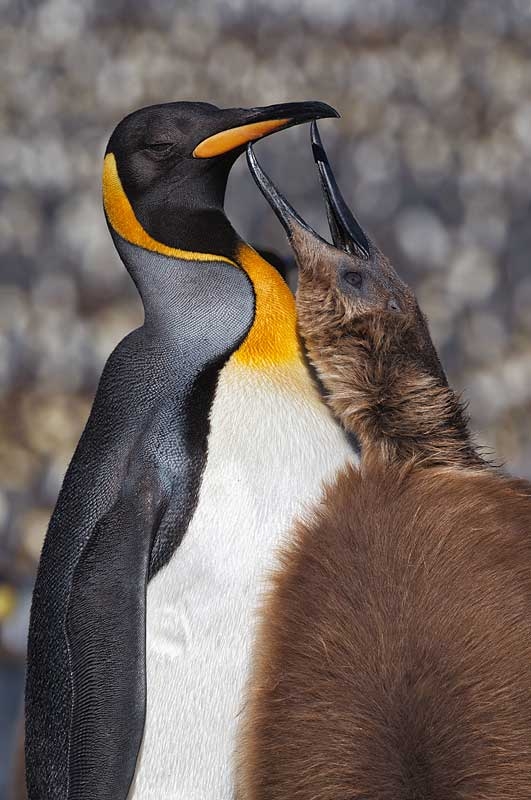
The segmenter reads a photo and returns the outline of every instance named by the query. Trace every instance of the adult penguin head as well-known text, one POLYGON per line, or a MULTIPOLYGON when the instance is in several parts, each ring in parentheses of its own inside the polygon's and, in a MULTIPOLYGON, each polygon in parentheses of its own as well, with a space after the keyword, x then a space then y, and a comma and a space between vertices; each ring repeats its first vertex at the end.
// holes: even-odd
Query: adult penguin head
POLYGON ((111 226, 123 238, 143 245, 139 225, 148 236, 164 245, 185 250, 213 253, 231 258, 238 238, 222 212, 228 175, 234 162, 248 143, 270 134, 313 119, 339 116, 329 105, 318 102, 296 102, 249 109, 237 108, 221 109, 208 103, 192 102, 176 102, 143 108, 125 117, 113 132, 106 150, 103 183, 105 209, 111 226))

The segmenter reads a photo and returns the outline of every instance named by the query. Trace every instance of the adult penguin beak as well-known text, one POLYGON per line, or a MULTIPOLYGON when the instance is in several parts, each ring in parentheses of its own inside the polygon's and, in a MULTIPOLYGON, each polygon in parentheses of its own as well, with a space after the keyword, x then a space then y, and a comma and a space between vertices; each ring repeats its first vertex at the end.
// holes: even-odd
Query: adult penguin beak
MULTIPOLYGON (((335 247, 358 258, 369 259, 371 254, 371 244, 368 238, 348 207, 341 193, 332 171, 317 128, 316 122, 312 123, 311 137, 313 153, 318 169, 327 212, 331 236, 335 247)), ((293 208, 264 172, 257 160, 252 145, 247 146, 247 158, 249 167, 255 181, 282 224, 297 255, 301 254, 302 246, 307 249, 318 243, 330 247, 329 243, 322 239, 293 208)))
POLYGON ((244 146, 249 143, 275 132, 300 124, 321 118, 339 117, 338 112, 327 104, 315 101, 287 103, 248 109, 228 109, 223 112, 220 121, 222 128, 212 132, 195 146, 192 154, 194 158, 210 158, 219 156, 244 146))

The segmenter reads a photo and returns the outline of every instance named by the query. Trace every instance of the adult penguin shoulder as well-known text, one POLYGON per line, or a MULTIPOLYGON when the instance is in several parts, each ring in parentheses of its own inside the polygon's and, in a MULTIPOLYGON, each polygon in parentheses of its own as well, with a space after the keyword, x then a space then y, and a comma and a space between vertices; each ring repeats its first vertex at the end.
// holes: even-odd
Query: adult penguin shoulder
POLYGON ((254 109, 220 109, 204 103, 176 103, 142 109, 123 120, 111 136, 104 161, 103 186, 104 207, 114 244, 142 295, 145 323, 120 343, 106 364, 87 426, 69 468, 46 537, 35 587, 30 628, 26 701, 26 759, 29 800, 118 800, 122 798, 228 798, 232 796, 231 755, 253 632, 253 621, 262 579, 294 515, 320 494, 322 481, 352 456, 347 443, 321 402, 304 365, 297 339, 294 299, 278 273, 239 238, 223 212, 225 186, 231 166, 247 142, 298 123, 336 113, 321 103, 293 103, 254 109))

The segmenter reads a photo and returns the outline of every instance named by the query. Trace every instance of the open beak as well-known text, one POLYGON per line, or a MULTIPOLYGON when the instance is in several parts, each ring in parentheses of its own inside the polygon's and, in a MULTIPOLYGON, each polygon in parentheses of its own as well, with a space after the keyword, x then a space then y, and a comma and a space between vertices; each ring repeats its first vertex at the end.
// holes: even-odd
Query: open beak
MULTIPOLYGON (((313 155, 319 171, 322 191, 326 207, 332 241, 337 248, 357 257, 369 259, 371 251, 371 246, 368 238, 348 207, 341 193, 332 171, 315 122, 312 122, 311 136, 313 155)), ((323 240, 296 212, 264 172, 258 162, 251 144, 248 144, 247 151, 248 165, 256 183, 276 214, 291 239, 296 229, 300 228, 322 242, 323 240)))
POLYGON ((272 105, 266 107, 247 109, 226 109, 226 127, 210 135, 199 142, 195 147, 192 154, 194 158, 208 158, 217 157, 277 131, 320 118, 339 117, 338 112, 330 106, 322 102, 310 101, 272 105))
POLYGON ((370 255, 370 247, 368 238, 350 210, 343 197, 335 178, 322 143, 316 122, 314 120, 311 127, 311 141, 314 160, 318 168, 322 191, 325 202, 330 231, 334 245, 352 254, 368 259, 370 255))

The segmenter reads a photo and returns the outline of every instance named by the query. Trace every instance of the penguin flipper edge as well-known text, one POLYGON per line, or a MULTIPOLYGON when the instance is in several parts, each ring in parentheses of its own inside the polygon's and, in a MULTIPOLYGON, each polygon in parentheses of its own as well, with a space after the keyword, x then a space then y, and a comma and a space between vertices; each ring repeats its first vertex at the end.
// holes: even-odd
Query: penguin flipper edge
POLYGON ((73 692, 69 752, 69 800, 125 800, 132 782, 144 728, 146 696, 145 655, 145 609, 151 547, 163 512, 160 494, 144 476, 140 485, 122 495, 116 504, 96 525, 75 569, 67 616, 67 631, 73 692))

